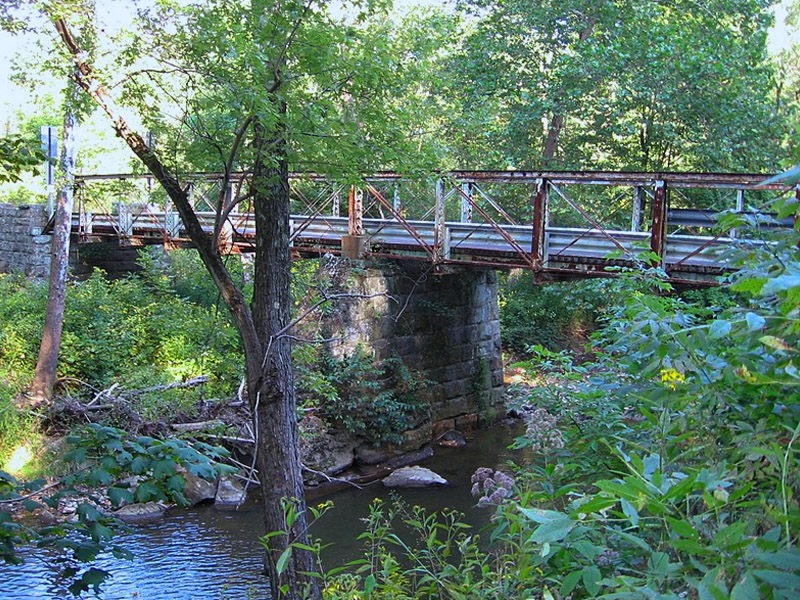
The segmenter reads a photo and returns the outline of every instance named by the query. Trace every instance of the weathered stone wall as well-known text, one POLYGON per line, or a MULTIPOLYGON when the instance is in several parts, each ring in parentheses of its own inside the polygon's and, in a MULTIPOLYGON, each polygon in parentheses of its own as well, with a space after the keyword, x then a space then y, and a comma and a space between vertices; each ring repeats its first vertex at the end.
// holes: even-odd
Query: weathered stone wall
POLYGON ((47 277, 49 272, 50 256, 50 242, 51 236, 41 234, 47 220, 46 207, 41 205, 22 205, 0 204, 0 272, 7 273, 16 271, 22 272, 31 277, 47 277))
POLYGON ((428 442, 439 433, 450 429, 469 430, 494 417, 502 400, 503 380, 496 271, 469 268, 442 275, 431 274, 430 265, 408 261, 371 264, 327 256, 319 262, 323 279, 331 282, 333 293, 350 292, 364 297, 341 300, 335 309, 324 317, 325 336, 331 338, 342 338, 328 344, 334 355, 352 354, 359 345, 372 350, 378 361, 397 356, 432 384, 418 393, 418 399, 430 406, 429 417, 406 435, 409 448, 428 442))
POLYGON ((141 270, 137 262, 142 245, 119 240, 107 240, 84 243, 77 242, 73 236, 70 255, 70 266, 73 276, 80 278, 88 277, 96 267, 103 270, 109 279, 116 279, 141 270))

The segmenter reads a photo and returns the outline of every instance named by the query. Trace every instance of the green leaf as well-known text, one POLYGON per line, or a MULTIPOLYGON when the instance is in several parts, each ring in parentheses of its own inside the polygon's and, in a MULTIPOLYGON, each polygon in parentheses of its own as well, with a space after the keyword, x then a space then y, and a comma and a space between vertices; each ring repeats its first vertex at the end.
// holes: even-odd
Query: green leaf
POLYGON ((559 541, 565 538, 572 529, 576 523, 572 519, 562 514, 560 518, 544 523, 538 526, 530 537, 528 541, 538 543, 547 543, 559 541))
POLYGON ((749 331, 752 332, 762 330, 766 323, 766 320, 761 316, 751 312, 748 312, 745 316, 749 331))
POLYGON ((765 563, 780 569, 791 570, 796 570, 800 569, 800 553, 796 550, 784 550, 786 551, 768 552, 753 552, 752 557, 760 562, 765 563))
POLYGON ((282 553, 276 563, 276 571, 279 576, 284 572, 287 563, 292 553, 292 547, 288 546, 282 553))
POLYGON ((133 501, 134 495, 127 489, 122 487, 114 486, 109 489, 108 495, 113 506, 118 507, 133 501))
POLYGON ((633 527, 638 526, 639 520, 639 515, 636 507, 627 500, 623 498, 620 498, 620 502, 623 512, 630 522, 633 527))
POLYGON ((149 469, 150 463, 150 459, 144 456, 137 456, 132 460, 129 468, 132 473, 137 475, 145 473, 149 469))
POLYGON ((731 591, 730 600, 759 600, 760 596, 757 584, 752 574, 748 573, 744 573, 737 583, 736 583, 731 591))
POLYGON ((101 585, 111 574, 101 569, 92 567, 82 574, 79 580, 72 583, 68 588, 71 593, 76 596, 80 595, 83 592, 88 591, 89 587, 92 587, 95 593, 99 593, 101 585))
POLYGON ((578 570, 570 573, 563 578, 559 591, 561 596, 564 597, 568 596, 575 588, 577 584, 581 579, 582 575, 582 571, 578 570))
POLYGON ((752 573, 760 579, 771 585, 781 589, 787 589, 800 591, 800 576, 794 574, 781 571, 771 570, 757 570, 752 573))
POLYGON ((726 320, 715 320, 711 325, 709 329, 709 337, 712 339, 718 339, 726 336, 730 333, 732 326, 730 322, 726 320))
POLYGON ((684 538, 695 539, 695 540, 699 538, 699 534, 691 524, 684 520, 675 519, 671 517, 666 517, 666 520, 670 526, 671 529, 680 536, 684 538))
POLYGON ((602 578, 602 575, 598 567, 594 566, 587 566, 582 569, 581 573, 581 577, 586 590, 591 596, 595 596, 599 593, 600 589, 599 583, 602 578))

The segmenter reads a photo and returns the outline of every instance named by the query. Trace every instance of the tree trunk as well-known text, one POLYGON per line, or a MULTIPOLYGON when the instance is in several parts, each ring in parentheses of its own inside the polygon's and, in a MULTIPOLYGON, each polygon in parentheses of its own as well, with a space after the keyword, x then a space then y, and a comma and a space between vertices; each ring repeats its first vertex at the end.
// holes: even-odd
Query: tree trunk
MULTIPOLYGON (((240 289, 236 286, 219 253, 215 239, 204 231, 190 203, 187 192, 136 132, 130 129, 105 88, 98 81, 63 19, 56 19, 55 27, 79 68, 78 83, 109 117, 116 132, 155 177, 177 209, 188 234, 232 315, 244 347, 249 400, 255 421, 259 472, 264 503, 264 518, 268 532, 283 531, 289 533, 270 537, 267 558, 273 600, 319 599, 321 595, 316 579, 303 574, 317 571, 313 555, 305 550, 292 549, 290 557, 279 571, 277 562, 292 542, 307 543, 306 521, 289 339, 279 335, 289 322, 290 299, 289 216, 288 166, 285 154, 285 133, 281 126, 267 132, 258 119, 254 120, 256 160, 254 168, 255 214, 257 232, 253 307, 249 308, 240 289), (294 502, 297 516, 290 525, 285 517, 282 499, 294 502)), ((285 114, 285 106, 273 96, 273 103, 285 114)))
POLYGON ((73 204, 73 190, 75 163, 75 130, 77 126, 77 119, 71 107, 76 103, 80 88, 76 85, 71 85, 64 118, 62 136, 62 147, 60 157, 60 177, 61 183, 57 198, 54 216, 53 236, 51 242, 49 286, 45 320, 38 358, 30 394, 32 402, 38 403, 52 398, 56 379, 59 350, 64 318, 66 288, 68 276, 69 250, 73 204))
POLYGON ((258 372, 248 372, 249 399, 256 420, 258 464, 264 499, 264 517, 267 531, 282 531, 287 533, 269 538, 268 567, 273 598, 321 598, 317 580, 302 573, 316 571, 314 555, 305 550, 291 549, 291 558, 280 573, 275 562, 292 542, 307 543, 307 524, 300 458, 293 371, 291 363, 291 341, 283 333, 290 321, 290 292, 291 264, 289 250, 289 176, 285 148, 285 133, 281 121, 286 111, 285 103, 273 96, 271 101, 277 109, 279 123, 267 129, 258 118, 254 123, 254 140, 255 162, 253 168, 252 194, 255 209, 256 231, 255 276, 252 310, 255 327, 265 352, 258 372), (288 524, 283 504, 286 500, 296 508, 296 519, 288 524))
POLYGON ((557 151, 560 134, 564 123, 564 119, 562 114, 553 114, 549 125, 548 132, 542 154, 542 163, 545 168, 552 168, 557 151))

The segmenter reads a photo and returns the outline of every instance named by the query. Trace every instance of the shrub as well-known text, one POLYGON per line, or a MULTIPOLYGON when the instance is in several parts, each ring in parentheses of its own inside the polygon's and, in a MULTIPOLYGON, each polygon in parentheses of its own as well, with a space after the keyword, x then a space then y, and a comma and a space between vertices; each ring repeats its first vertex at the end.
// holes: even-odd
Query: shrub
POLYGON ((598 318, 614 300, 609 293, 611 283, 602 279, 534 285, 532 273, 525 271, 508 275, 503 278, 499 297, 501 328, 504 347, 515 352, 524 352, 526 347, 533 344, 538 344, 554 350, 573 346, 585 340, 594 329, 598 318))

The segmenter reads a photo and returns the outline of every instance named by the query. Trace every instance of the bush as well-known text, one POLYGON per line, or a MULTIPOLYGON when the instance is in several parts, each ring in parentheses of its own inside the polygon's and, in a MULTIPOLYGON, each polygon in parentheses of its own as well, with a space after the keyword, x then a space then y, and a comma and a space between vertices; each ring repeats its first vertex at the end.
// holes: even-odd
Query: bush
POLYGON ((539 344, 553 350, 573 347, 583 342, 594 329, 598 319, 613 301, 609 293, 612 288, 609 281, 601 279, 554 283, 543 285, 534 284, 532 272, 511 273, 503 278, 499 297, 501 328, 504 347, 514 352, 523 353, 528 345, 539 344))
POLYGON ((414 394, 427 384, 398 358, 391 358, 379 364, 360 346, 353 353, 339 359, 324 351, 315 356, 306 353, 303 361, 296 363, 298 395, 309 405, 316 407, 329 424, 339 426, 377 445, 384 442, 397 443, 402 441, 402 433, 415 425, 422 409, 414 394))
MULTIPOLYGON (((214 395, 231 395, 239 382, 243 362, 237 333, 224 313, 182 299, 166 280, 161 280, 150 270, 142 276, 110 281, 97 271, 87 281, 71 284, 68 290, 59 363, 59 376, 64 384, 104 389, 116 382, 128 389, 178 382, 203 374, 212 376, 202 393, 214 395)), ((37 357, 46 297, 45 285, 15 277, 1 276, 0 284, 0 318, 3 324, 0 334, 0 376, 20 389, 30 381, 37 357)), ((149 398, 151 415, 168 413, 176 409, 171 403, 181 395, 184 408, 198 392, 173 390, 161 399, 149 398)))

